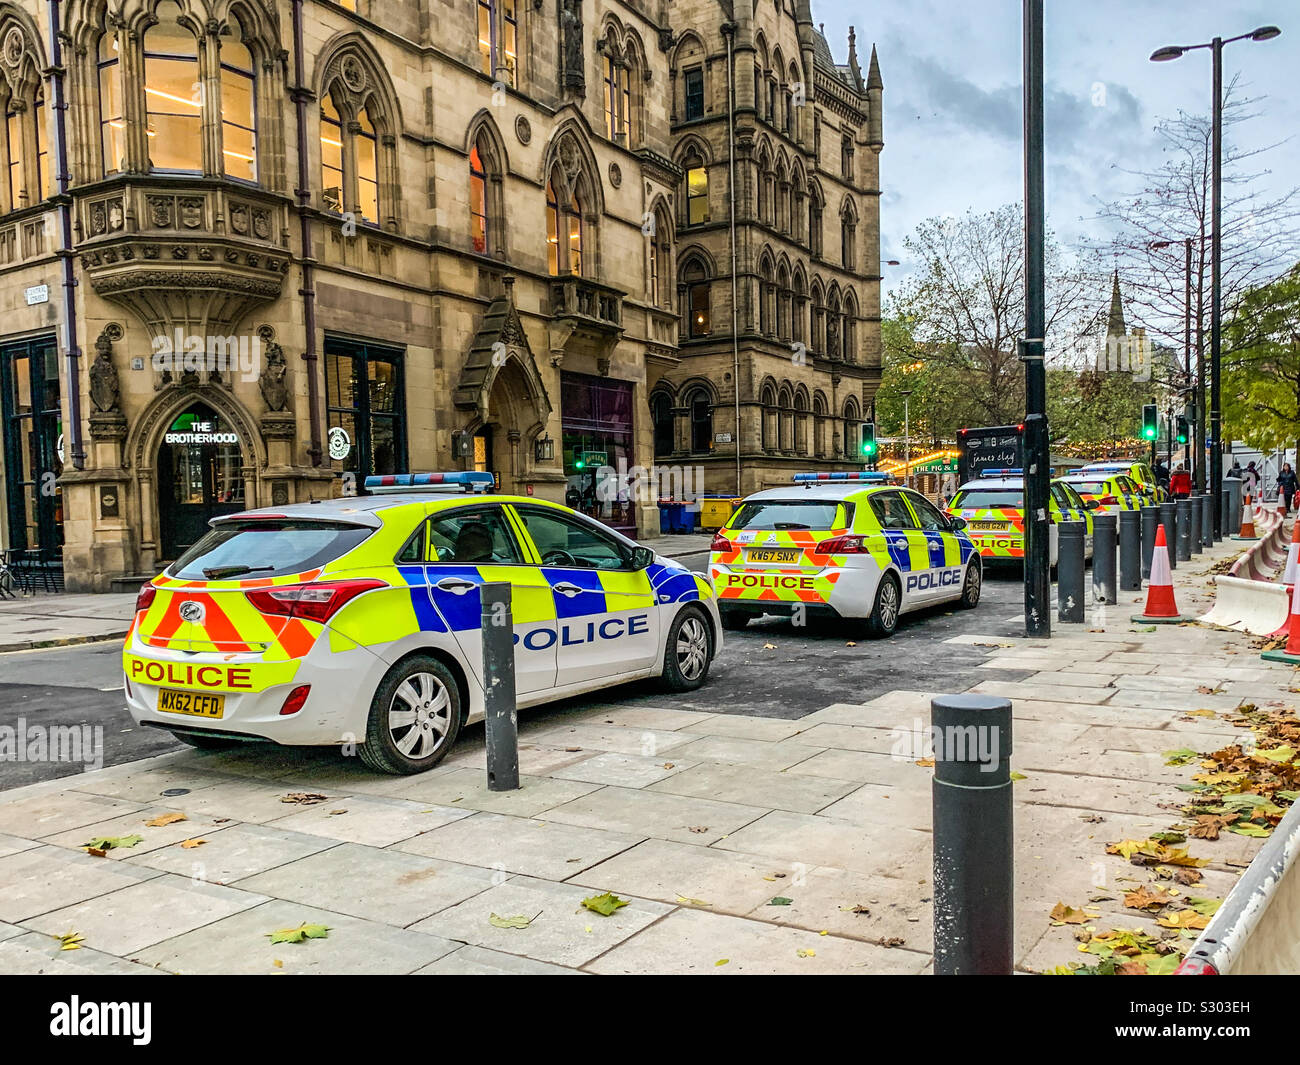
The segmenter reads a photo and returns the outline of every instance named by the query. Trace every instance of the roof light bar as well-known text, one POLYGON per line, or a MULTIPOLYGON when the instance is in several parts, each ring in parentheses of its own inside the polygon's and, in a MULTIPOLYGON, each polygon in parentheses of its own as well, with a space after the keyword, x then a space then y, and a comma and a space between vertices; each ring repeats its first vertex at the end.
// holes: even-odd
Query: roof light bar
POLYGON ((1023 468, 993 468, 982 471, 979 475, 985 477, 1008 476, 1023 476, 1023 468))
POLYGON ((449 472, 430 472, 407 474, 373 475, 365 477, 364 486, 367 492, 378 494, 417 491, 459 491, 467 493, 485 493, 495 486, 495 478, 491 473, 479 471, 453 471, 449 472))
POLYGON ((796 483, 839 482, 888 482, 895 479, 889 473, 875 471, 851 472, 845 471, 834 472, 814 472, 793 474, 792 481, 796 483))

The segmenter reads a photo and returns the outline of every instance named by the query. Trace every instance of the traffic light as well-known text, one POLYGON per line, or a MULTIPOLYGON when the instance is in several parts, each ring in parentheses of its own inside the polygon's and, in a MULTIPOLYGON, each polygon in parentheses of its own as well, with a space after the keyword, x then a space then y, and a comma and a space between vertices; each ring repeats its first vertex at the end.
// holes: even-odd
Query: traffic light
POLYGON ((863 424, 862 431, 861 448, 863 456, 870 459, 874 457, 877 452, 876 431, 875 422, 868 422, 863 424))
POLYGON ((1176 440, 1179 445, 1183 445, 1187 444, 1189 437, 1189 430, 1188 419, 1181 415, 1177 417, 1176 430, 1176 440))
POLYGON ((1154 441, 1158 439, 1159 433, 1157 408, 1155 404, 1145 404, 1142 411, 1143 419, 1142 438, 1147 441, 1154 441))

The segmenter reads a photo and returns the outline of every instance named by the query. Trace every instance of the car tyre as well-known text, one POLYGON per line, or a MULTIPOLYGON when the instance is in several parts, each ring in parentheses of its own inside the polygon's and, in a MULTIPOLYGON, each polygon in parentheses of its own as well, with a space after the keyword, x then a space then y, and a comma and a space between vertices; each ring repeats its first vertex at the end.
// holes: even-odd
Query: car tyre
POLYGON ((737 631, 746 629, 752 616, 750 613, 734 608, 728 608, 719 606, 722 628, 729 631, 737 631))
POLYGON ((454 745, 462 722, 462 704, 459 686, 450 668, 431 655, 415 655, 400 662, 381 681, 374 696, 368 718, 365 741, 359 748, 359 757, 370 769, 393 775, 408 775, 426 771, 437 765, 454 745))
POLYGON ((872 611, 865 624, 867 635, 874 639, 891 637, 896 630, 901 604, 901 591, 898 579, 891 573, 886 573, 879 582, 872 611))
POLYGON ((957 604, 960 609, 973 609, 978 606, 982 591, 982 569, 977 559, 972 558, 968 564, 962 587, 961 595, 957 604))
POLYGON ((695 606, 688 606, 678 613, 669 626, 665 646, 661 686, 670 692, 682 692, 698 689, 706 680, 713 656, 714 641, 710 621, 703 610, 695 606))

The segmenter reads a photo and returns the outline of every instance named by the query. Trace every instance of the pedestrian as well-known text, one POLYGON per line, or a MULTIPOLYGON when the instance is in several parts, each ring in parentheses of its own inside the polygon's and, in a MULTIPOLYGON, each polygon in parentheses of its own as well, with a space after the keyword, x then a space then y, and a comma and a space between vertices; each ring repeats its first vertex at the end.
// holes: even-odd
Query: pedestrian
POLYGON ((1170 480, 1170 474, 1168 469, 1163 460, 1157 459, 1155 466, 1153 471, 1155 475, 1158 487, 1168 492, 1170 480))
POLYGON ((1295 473, 1289 463, 1285 463, 1277 479, 1278 487, 1284 502, 1284 512, 1290 514, 1293 500, 1300 484, 1295 473))
POLYGON ((1190 496, 1192 487, 1191 476, 1184 464, 1179 464, 1170 479, 1170 490, 1175 498, 1185 498, 1190 496))
POLYGON ((1234 459, 1233 465, 1228 472, 1228 476, 1240 479, 1242 476, 1243 472, 1238 460, 1234 459))
POLYGON ((1243 483, 1243 491, 1253 499, 1257 497, 1257 491, 1260 480, 1260 476, 1254 461, 1249 461, 1245 471, 1240 473, 1243 483))

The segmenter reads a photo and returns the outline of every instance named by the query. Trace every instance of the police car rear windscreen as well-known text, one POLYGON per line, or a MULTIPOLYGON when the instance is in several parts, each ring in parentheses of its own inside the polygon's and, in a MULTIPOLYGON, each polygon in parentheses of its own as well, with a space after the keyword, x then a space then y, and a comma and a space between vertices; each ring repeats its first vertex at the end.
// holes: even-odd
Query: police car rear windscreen
POLYGON ((954 500, 951 506, 966 509, 1023 508, 1023 491, 1019 489, 971 489, 960 493, 954 500))
POLYGON ((224 522, 203 536, 169 571, 170 576, 190 580, 238 579, 243 576, 264 577, 298 573, 315 568, 341 556, 361 543, 373 530, 367 527, 344 523, 262 519, 248 522, 224 522))
POLYGON ((828 530, 847 527, 852 506, 834 501, 800 500, 794 501, 760 500, 744 503, 728 525, 732 530, 828 530))

